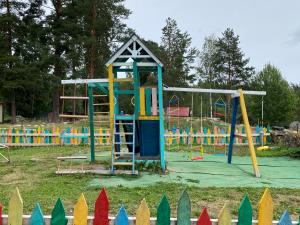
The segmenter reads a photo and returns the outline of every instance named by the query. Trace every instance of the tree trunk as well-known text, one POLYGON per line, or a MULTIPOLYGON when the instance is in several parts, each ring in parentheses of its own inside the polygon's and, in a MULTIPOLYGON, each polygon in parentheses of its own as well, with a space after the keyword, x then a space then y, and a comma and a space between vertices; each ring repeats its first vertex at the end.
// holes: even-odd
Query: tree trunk
POLYGON ((16 122, 16 108, 15 95, 15 91, 13 90, 11 94, 11 120, 12 124, 15 124, 16 122))
MULTIPOLYGON (((11 102, 10 100, 11 106, 11 121, 13 124, 16 123, 16 108, 15 95, 15 91, 16 90, 12 89, 11 94, 11 102)), ((9 21, 8 28, 9 26, 8 33, 8 42, 9 56, 11 56, 13 55, 12 42, 12 26, 10 22, 9 21)), ((10 16, 11 12, 11 8, 10 1, 8 0, 6 0, 6 8, 8 17, 10 16)), ((12 69, 13 67, 13 66, 12 62, 9 62, 9 68, 12 69)))
POLYGON ((88 58, 88 78, 93 80, 95 72, 96 52, 96 31, 94 26, 96 18, 96 7, 95 3, 93 3, 91 11, 91 22, 92 26, 90 34, 91 32, 91 35, 92 41, 90 46, 88 58))
MULTIPOLYGON (((60 84, 61 80, 63 77, 63 73, 61 64, 60 60, 62 52, 63 52, 61 44, 61 38, 59 32, 57 32, 56 36, 54 38, 55 57, 54 68, 54 80, 52 98, 53 105, 52 106, 52 114, 53 112, 52 119, 51 117, 52 122, 58 122, 59 118, 60 94, 60 84)), ((62 13, 62 4, 61 0, 55 0, 57 1, 52 1, 53 5, 54 5, 56 14, 56 18, 55 19, 57 24, 61 19, 62 13)))

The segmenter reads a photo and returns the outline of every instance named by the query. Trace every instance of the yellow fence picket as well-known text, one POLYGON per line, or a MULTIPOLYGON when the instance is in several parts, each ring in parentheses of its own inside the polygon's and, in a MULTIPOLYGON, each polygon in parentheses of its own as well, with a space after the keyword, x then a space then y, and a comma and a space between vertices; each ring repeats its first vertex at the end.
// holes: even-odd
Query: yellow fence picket
POLYGON ((74 216, 73 225, 87 225, 88 209, 88 208, 85 197, 84 197, 83 193, 82 193, 79 198, 74 208, 74 216))
POLYGON ((231 216, 230 211, 227 204, 225 204, 219 214, 218 219, 218 225, 231 225, 231 216))
POLYGON ((8 216, 8 225, 22 225, 23 204, 23 202, 18 189, 17 187, 12 194, 12 195, 9 201, 8 216))
POLYGON ((148 207, 145 199, 143 199, 139 207, 136 212, 136 225, 150 225, 150 211, 148 207))
POLYGON ((272 225, 273 215, 273 203, 272 198, 270 192, 268 188, 266 188, 262 197, 259 203, 258 216, 258 225, 272 225))

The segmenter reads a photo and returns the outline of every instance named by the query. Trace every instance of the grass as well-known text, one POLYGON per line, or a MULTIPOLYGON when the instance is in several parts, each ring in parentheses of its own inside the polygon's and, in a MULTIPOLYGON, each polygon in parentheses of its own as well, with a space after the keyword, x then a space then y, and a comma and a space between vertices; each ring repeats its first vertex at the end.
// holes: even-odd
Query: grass
MULTIPOLYGON (((30 214, 36 202, 40 203, 45 214, 50 214, 57 198, 61 197, 63 201, 68 215, 72 215, 73 206, 82 191, 87 199, 90 213, 93 213, 94 203, 100 190, 91 188, 87 185, 91 180, 97 178, 101 180, 101 176, 91 175, 77 175, 59 176, 55 175, 56 165, 56 157, 89 151, 87 147, 36 147, 34 148, 16 148, 11 150, 11 164, 0 163, 0 201, 4 206, 4 213, 7 213, 7 208, 10 194, 15 187, 19 187, 24 203, 24 213, 30 214)), ((176 205, 181 192, 186 188, 191 198, 192 210, 192 216, 197 217, 202 207, 207 207, 212 217, 216 218, 224 203, 228 202, 235 219, 239 205, 244 194, 248 193, 252 201, 255 218, 257 214, 257 205, 263 193, 263 188, 201 188, 170 183, 156 183, 151 186, 145 187, 127 188, 122 186, 116 187, 112 187, 107 189, 110 201, 110 214, 115 215, 121 203, 125 204, 128 214, 134 215, 140 201, 145 197, 150 207, 152 216, 156 216, 156 208, 163 193, 166 194, 170 202, 172 210, 172 216, 176 216, 176 205)), ((278 219, 284 210, 288 209, 295 221, 300 210, 300 189, 274 188, 271 191, 275 206, 274 217, 278 219)))

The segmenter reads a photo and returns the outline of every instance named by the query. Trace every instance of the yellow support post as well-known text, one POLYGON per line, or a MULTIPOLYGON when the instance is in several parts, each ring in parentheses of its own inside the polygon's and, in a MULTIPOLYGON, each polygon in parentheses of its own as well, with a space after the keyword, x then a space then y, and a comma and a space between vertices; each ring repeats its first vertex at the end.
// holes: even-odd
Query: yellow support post
POLYGON ((141 116, 145 116, 145 89, 144 87, 140 87, 140 114, 141 116))
POLYGON ((248 140, 248 144, 250 152, 253 168, 254 172, 256 177, 260 177, 260 174, 259 169, 257 163, 256 155, 253 142, 250 126, 248 118, 247 111, 246 107, 243 93, 242 89, 239 89, 240 100, 240 104, 245 128, 246 135, 248 140))
POLYGON ((114 80, 113 67, 111 63, 108 67, 108 71, 109 87, 109 95, 110 113, 110 143, 113 143, 112 140, 114 133, 113 135, 114 125, 114 87, 113 89, 114 80))

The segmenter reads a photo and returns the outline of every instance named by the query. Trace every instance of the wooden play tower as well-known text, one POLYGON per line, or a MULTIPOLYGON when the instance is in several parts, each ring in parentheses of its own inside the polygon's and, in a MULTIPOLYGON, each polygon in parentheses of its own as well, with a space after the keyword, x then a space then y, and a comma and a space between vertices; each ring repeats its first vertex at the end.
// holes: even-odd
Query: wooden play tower
POLYGON ((95 96, 94 89, 96 88, 109 97, 109 120, 110 132, 111 154, 111 170, 112 174, 118 168, 130 167, 133 175, 135 172, 135 163, 140 160, 145 161, 159 160, 162 170, 165 171, 164 144, 164 129, 163 106, 163 91, 162 78, 163 74, 162 70, 163 64, 143 43, 138 36, 133 35, 125 44, 121 46, 115 54, 113 54, 106 64, 108 71, 108 80, 102 80, 102 82, 88 82, 90 124, 91 138, 91 162, 95 159, 94 129, 95 124, 94 120, 95 114, 94 110, 95 106, 94 101, 95 96), (151 76, 156 78, 156 85, 146 86, 141 85, 141 73, 145 76, 151 76), (125 95, 130 95, 131 103, 128 108, 133 107, 133 110, 124 109, 120 109, 120 103, 125 95))

